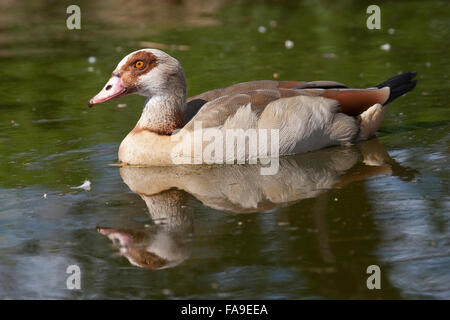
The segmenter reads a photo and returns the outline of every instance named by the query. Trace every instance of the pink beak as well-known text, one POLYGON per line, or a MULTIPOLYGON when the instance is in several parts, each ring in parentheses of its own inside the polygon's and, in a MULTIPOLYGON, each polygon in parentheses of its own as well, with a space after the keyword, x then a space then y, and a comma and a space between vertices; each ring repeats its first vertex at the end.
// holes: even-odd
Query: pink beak
POLYGON ((88 106, 91 107, 96 104, 99 104, 110 100, 117 97, 124 95, 127 91, 127 90, 120 76, 113 75, 109 80, 103 89, 94 97, 89 101, 88 106))

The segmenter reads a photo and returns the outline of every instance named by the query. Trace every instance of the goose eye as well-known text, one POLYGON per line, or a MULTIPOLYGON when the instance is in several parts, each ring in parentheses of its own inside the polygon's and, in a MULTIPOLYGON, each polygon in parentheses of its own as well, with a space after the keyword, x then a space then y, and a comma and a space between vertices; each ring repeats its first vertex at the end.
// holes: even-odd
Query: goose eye
POLYGON ((136 67, 134 68, 141 69, 144 67, 144 62, 141 60, 140 60, 136 62, 134 66, 136 67))

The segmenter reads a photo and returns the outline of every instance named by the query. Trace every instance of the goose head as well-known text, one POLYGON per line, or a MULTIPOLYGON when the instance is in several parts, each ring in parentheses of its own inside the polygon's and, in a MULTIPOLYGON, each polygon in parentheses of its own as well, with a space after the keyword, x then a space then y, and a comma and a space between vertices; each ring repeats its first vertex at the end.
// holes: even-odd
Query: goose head
POLYGON ((142 49, 131 53, 124 57, 119 63, 113 72, 111 77, 101 91, 89 101, 89 107, 129 94, 136 94, 150 98, 157 96, 169 96, 176 95, 185 100, 186 92, 186 84, 184 74, 181 65, 177 60, 161 50, 153 49, 142 49))

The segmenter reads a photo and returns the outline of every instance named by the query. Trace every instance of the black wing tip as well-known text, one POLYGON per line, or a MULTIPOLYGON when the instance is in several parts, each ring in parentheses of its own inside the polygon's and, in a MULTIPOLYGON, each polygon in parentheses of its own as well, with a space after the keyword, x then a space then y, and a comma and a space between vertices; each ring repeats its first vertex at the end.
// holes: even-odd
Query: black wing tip
POLYGON ((396 99, 398 97, 403 95, 412 90, 416 87, 418 80, 412 80, 417 76, 417 72, 406 72, 395 76, 382 83, 377 86, 378 88, 389 87, 390 89, 390 95, 388 99, 384 104, 385 105, 396 99))

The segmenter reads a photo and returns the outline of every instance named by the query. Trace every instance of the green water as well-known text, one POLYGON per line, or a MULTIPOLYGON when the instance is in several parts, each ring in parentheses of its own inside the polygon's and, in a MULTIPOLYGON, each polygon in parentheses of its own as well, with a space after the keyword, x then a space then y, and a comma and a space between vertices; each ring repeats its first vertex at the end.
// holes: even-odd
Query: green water
POLYGON ((449 70, 450 8, 447 1, 380 1, 382 30, 366 29, 368 1, 137 1, 77 1, 82 13, 81 30, 66 29, 66 8, 72 1, 0 1, 0 298, 147 298, 230 299, 389 298, 450 298, 449 175, 449 70), (418 71, 418 85, 414 91, 390 104, 377 140, 347 148, 333 148, 281 160, 279 174, 263 180, 251 166, 163 169, 121 169, 107 165, 116 162, 119 143, 138 121, 143 98, 131 95, 88 110, 86 102, 102 88, 117 63, 128 53, 142 47, 142 41, 189 46, 187 50, 165 50, 183 63, 190 95, 242 81, 279 78, 285 80, 333 80, 357 87, 373 86, 402 71, 418 71), (82 269, 81 290, 66 289, 67 266, 76 264, 82 269), (378 265, 381 269, 381 290, 367 290, 367 266, 378 265), (91 182, 91 190, 73 189, 87 179, 91 182), (294 48, 285 48, 286 39, 294 42, 294 48), (392 45, 389 51, 379 49, 385 43, 392 45), (194 188, 195 181, 204 187, 194 188))

